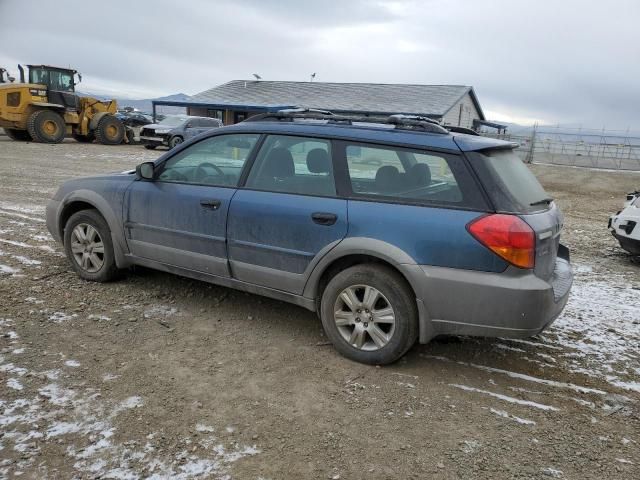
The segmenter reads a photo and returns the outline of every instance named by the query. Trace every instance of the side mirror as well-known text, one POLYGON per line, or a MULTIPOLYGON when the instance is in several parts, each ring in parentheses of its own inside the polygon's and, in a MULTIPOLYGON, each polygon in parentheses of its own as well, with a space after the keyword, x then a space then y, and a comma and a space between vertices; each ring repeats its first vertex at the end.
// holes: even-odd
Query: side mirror
POLYGON ((136 174, 138 178, 145 180, 154 180, 154 168, 155 166, 153 162, 145 162, 140 164, 136 167, 136 174))

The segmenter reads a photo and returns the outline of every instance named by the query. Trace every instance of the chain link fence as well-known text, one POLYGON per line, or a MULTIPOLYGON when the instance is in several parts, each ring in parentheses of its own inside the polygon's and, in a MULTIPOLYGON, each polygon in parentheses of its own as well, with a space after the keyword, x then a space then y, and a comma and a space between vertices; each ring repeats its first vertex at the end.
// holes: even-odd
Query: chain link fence
POLYGON ((627 170, 640 171, 640 134, 628 131, 582 129, 558 126, 554 127, 534 125, 527 133, 517 134, 485 134, 485 135, 518 143, 521 147, 516 150, 523 161, 530 163, 537 163, 617 170, 627 170))

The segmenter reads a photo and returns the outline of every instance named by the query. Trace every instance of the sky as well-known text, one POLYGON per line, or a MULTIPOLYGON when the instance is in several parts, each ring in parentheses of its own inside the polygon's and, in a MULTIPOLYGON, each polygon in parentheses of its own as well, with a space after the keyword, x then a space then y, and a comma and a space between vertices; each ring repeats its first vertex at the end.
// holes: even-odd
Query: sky
POLYGON ((83 74, 82 91, 126 98, 148 98, 177 93, 194 94, 233 79, 251 79, 254 72, 266 80, 308 80, 315 71, 317 81, 473 85, 487 118, 526 125, 538 123, 640 131, 640 0, 527 0, 397 0, 228 0, 152 1, 0 0, 0 64, 17 77, 17 62, 71 66, 83 74))

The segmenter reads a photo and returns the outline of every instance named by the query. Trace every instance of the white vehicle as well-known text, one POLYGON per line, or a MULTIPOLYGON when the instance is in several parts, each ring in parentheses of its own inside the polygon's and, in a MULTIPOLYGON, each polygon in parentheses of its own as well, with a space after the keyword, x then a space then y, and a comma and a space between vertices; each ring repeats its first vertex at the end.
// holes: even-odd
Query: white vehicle
POLYGON ((614 215, 611 216, 608 223, 608 227, 612 234, 619 242, 623 249, 634 255, 640 255, 640 225, 640 195, 640 190, 628 194, 623 209, 614 215))

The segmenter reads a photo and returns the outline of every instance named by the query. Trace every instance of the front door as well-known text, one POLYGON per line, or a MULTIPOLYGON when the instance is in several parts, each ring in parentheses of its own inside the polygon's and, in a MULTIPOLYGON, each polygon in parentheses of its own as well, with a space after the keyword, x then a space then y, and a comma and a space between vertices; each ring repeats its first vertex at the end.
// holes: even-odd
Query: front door
POLYGON ((243 166, 259 138, 258 134, 233 134, 206 138, 173 155, 164 162, 156 166, 157 175, 154 181, 137 181, 132 183, 125 197, 125 224, 130 251, 133 255, 165 264, 219 276, 229 276, 226 242, 226 225, 229 206, 236 189, 243 166))
POLYGON ((347 200, 337 199, 331 157, 331 142, 327 140, 293 136, 271 135, 264 142, 248 177, 245 188, 238 190, 231 203, 228 226, 228 239, 229 259, 233 277, 246 282, 298 294, 302 293, 306 279, 315 262, 343 239, 347 232, 347 200))

